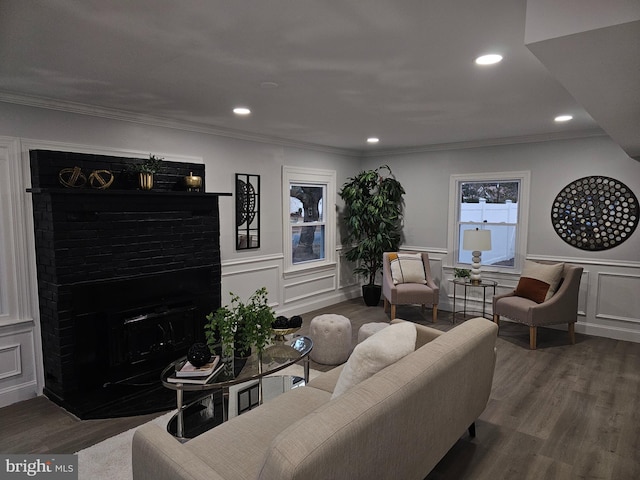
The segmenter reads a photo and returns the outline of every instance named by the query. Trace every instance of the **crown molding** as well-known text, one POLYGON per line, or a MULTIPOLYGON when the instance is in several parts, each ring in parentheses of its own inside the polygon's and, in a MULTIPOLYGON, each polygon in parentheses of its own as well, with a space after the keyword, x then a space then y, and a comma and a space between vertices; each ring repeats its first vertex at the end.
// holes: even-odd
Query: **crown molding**
POLYGON ((608 136, 602 129, 593 129, 562 132, 507 137, 446 143, 429 145, 383 149, 372 151, 362 151, 361 154, 363 158, 431 152, 440 151, 455 150, 521 144, 545 142, 604 136, 608 136))
POLYGON ((147 125, 229 138, 246 141, 322 152, 327 153, 350 156, 360 158, 363 152, 357 150, 327 146, 252 133, 233 129, 227 129, 194 122, 182 121, 153 115, 133 113, 121 110, 53 99, 5 92, 0 91, 0 102, 10 103, 71 113, 147 125))
POLYGON ((54 110, 115 120, 223 137, 246 141, 322 152, 353 157, 362 159, 387 156, 453 150, 564 140, 604 136, 608 135, 601 129, 594 129, 508 137, 405 147, 371 150, 342 148, 297 141, 238 130, 222 128, 195 122, 182 121, 153 115, 133 113, 121 110, 47 98, 0 91, 0 102, 9 103, 54 110))

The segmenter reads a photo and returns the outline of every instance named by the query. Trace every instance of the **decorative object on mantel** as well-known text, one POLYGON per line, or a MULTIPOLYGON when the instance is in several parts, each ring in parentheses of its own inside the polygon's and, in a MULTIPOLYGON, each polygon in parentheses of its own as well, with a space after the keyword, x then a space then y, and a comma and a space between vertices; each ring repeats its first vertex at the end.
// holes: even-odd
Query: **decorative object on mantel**
POLYGON ((260 176, 248 174, 236 174, 236 250, 260 248, 260 176))
POLYGON ((151 190, 153 187, 153 182, 154 180, 153 175, 161 170, 162 166, 163 157, 159 157, 153 154, 150 154, 148 159, 145 159, 141 164, 132 164, 129 168, 138 174, 139 180, 139 187, 143 190, 151 190))
POLYGON ((89 179, 89 183, 93 189, 106 189, 110 187, 114 180, 114 176, 112 172, 108 170, 102 169, 100 170, 95 170, 90 174, 89 179))
POLYGON ((201 188, 202 180, 201 176, 194 176, 192 171, 189 175, 184 177, 184 184, 188 191, 192 191, 199 192, 201 188))
POLYGON ((250 355, 252 349, 260 356, 272 335, 272 324, 275 319, 275 313, 268 304, 268 293, 266 287, 262 287, 252 294, 245 304, 239 296, 230 292, 231 300, 230 305, 220 307, 216 312, 212 312, 206 316, 207 322, 204 327, 207 343, 212 353, 220 345, 222 358, 229 366, 229 370, 233 368, 233 356, 241 357, 250 355))
POLYGON ((80 167, 76 166, 72 168, 65 168, 61 170, 58 175, 59 180, 62 185, 68 188, 77 188, 81 187, 85 185, 87 181, 86 176, 82 172, 80 167))
POLYGON ((551 212, 551 220, 554 229, 563 241, 581 250, 594 251, 609 249, 621 244, 631 236, 638 225, 639 211, 638 200, 630 188, 618 180, 603 176, 590 176, 575 180, 562 189, 553 202, 551 212))
MULTIPOLYGON (((79 188, 85 186, 87 183, 87 178, 82 172, 80 167, 76 166, 75 167, 62 169, 59 173, 58 177, 61 184, 68 188, 79 188)), ((103 169, 95 170, 89 175, 88 181, 92 188, 97 189, 106 189, 110 187, 114 180, 114 176, 111 171, 103 169)))

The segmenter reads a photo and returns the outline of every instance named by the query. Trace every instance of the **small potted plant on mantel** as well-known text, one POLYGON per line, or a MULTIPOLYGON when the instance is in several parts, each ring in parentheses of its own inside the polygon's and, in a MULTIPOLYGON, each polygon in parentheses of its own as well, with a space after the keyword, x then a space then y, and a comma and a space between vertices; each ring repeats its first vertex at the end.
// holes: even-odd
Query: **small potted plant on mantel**
POLYGON ((153 188, 154 174, 161 170, 164 157, 159 157, 153 154, 150 154, 148 159, 145 159, 141 164, 134 164, 130 166, 130 169, 137 173, 138 173, 139 185, 142 190, 150 190, 153 188))
POLYGON ((268 293, 266 288, 262 287, 251 295, 247 302, 243 302, 238 295, 231 293, 231 303, 206 316, 205 334, 209 348, 213 352, 220 342, 222 358, 229 365, 234 357, 248 357, 253 349, 259 356, 272 338, 272 324, 275 319, 275 314, 272 308, 268 305, 267 300, 268 293))

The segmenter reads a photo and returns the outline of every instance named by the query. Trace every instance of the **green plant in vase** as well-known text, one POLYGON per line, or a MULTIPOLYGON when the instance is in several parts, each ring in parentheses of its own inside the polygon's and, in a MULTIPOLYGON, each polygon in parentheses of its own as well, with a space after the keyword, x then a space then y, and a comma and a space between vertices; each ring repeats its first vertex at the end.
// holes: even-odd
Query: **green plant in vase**
POLYGON ((164 158, 151 154, 150 154, 148 159, 145 159, 142 163, 129 165, 129 169, 138 174, 139 181, 139 185, 142 190, 151 190, 153 186, 153 175, 161 170, 164 158))
POLYGON ((274 310, 268 305, 268 293, 266 288, 262 287, 251 295, 245 303, 238 295, 230 293, 231 301, 229 305, 220 308, 206 316, 205 334, 209 348, 213 351, 214 347, 220 342, 223 358, 228 359, 238 356, 246 356, 251 353, 252 349, 260 355, 272 337, 272 324, 275 318, 274 310))
POLYGON ((457 278, 470 278, 471 273, 470 270, 461 268, 454 268, 454 277, 457 278))

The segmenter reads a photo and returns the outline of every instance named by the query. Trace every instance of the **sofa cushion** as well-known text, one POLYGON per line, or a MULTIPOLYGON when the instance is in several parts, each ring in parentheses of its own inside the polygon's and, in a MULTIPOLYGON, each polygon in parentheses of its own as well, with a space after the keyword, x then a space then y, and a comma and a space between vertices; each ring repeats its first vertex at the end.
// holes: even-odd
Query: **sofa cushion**
POLYGON ((425 272, 421 254, 409 254, 389 253, 389 258, 393 282, 394 284, 413 283, 417 283, 426 284, 425 272))
POLYGON ((254 479, 258 477, 271 443, 281 431, 305 417, 330 400, 330 393, 316 388, 303 387, 293 389, 258 407, 231 419, 185 443, 184 447, 197 456, 222 478, 229 479, 254 479))
POLYGON ((541 303, 550 298, 555 292, 561 280, 564 267, 563 263, 548 265, 530 261, 526 261, 518 284, 515 291, 515 295, 532 300, 537 303, 541 303))
POLYGON ((410 322, 404 322, 391 325, 368 338, 356 346, 340 374, 331 398, 335 398, 359 383, 391 364, 415 350, 416 339, 417 335, 415 325, 410 322))
POLYGON ((307 385, 310 387, 320 389, 330 393, 333 393, 339 377, 343 369, 345 364, 343 364, 325 372, 310 380, 310 381, 307 385))

